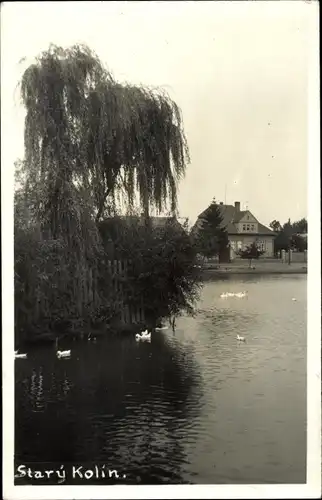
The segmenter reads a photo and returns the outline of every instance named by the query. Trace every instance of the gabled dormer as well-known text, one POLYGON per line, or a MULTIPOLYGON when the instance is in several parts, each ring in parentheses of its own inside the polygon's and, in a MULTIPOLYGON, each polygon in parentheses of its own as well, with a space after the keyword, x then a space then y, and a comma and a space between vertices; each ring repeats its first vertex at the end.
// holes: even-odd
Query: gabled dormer
POLYGON ((242 233, 251 234, 258 233, 258 221, 249 210, 241 211, 240 208, 240 203, 236 201, 235 205, 234 224, 238 233, 242 233))

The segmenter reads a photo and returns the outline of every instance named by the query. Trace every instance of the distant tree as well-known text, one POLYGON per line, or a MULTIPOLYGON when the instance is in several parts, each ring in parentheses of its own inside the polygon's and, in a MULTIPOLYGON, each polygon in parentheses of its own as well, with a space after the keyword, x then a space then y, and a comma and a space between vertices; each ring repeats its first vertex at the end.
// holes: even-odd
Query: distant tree
POLYGON ((219 207, 214 198, 212 202, 204 213, 201 219, 201 226, 197 236, 197 245, 199 248, 199 253, 208 258, 218 256, 227 249, 229 240, 228 239, 228 234, 224 226, 222 226, 223 220, 219 207))
POLYGON ((277 236, 274 241, 274 251, 276 254, 280 252, 282 250, 288 250, 289 246, 289 239, 283 231, 281 231, 277 236))
POLYGON ((290 241, 290 245, 292 249, 295 249, 300 252, 305 252, 303 251, 307 250, 307 239, 305 238, 300 234, 293 234, 290 241))
POLYGON ((258 248, 258 247, 255 241, 252 244, 248 246, 244 249, 240 249, 237 254, 243 259, 248 259, 249 261, 249 267, 251 267, 252 261, 254 259, 259 259, 259 257, 265 253, 265 251, 258 248))
POLYGON ((307 219, 305 218, 300 219, 300 220, 293 223, 293 228, 294 232, 302 234, 308 232, 308 226, 307 219))
POLYGON ((282 227, 279 221, 275 220, 273 220, 269 225, 270 228, 275 232, 280 232, 282 229, 282 227))
POLYGON ((289 218, 287 222, 283 224, 283 226, 282 230, 289 236, 292 234, 293 230, 293 225, 290 218, 289 218))
MULTIPOLYGON (((299 251, 304 251, 307 247, 307 240, 299 235, 307 232, 308 225, 307 220, 303 218, 300 220, 292 223, 290 219, 285 223, 283 225, 279 231, 277 236, 274 241, 274 250, 276 254, 282 250, 288 250, 291 248, 295 249, 299 251)), ((272 221, 269 227, 272 227, 273 223, 277 221, 272 221)))

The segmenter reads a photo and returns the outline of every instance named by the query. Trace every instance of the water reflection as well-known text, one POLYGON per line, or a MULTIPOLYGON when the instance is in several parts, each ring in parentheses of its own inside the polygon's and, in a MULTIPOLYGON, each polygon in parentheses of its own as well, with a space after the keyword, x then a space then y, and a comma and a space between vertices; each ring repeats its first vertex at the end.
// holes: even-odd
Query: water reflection
POLYGON ((85 462, 112 461, 113 467, 127 470, 127 482, 153 483, 158 480, 176 482, 182 481, 180 469, 185 457, 181 441, 200 409, 200 377, 191 346, 179 347, 160 333, 156 333, 151 344, 137 343, 132 338, 112 339, 89 345, 79 344, 73 346, 71 360, 57 360, 50 349, 39 350, 24 363, 19 365, 16 388, 16 462, 36 461, 65 463, 71 461, 85 462), (24 378, 29 371, 29 384, 20 384, 18 380, 24 378), (42 412, 40 419, 34 416, 34 411, 42 412))
MULTIPOLYGON (((136 343, 133 337, 111 338, 95 343, 73 343, 71 359, 58 360, 53 349, 41 347, 28 355, 28 359, 16 364, 16 399, 15 446, 17 464, 32 461, 67 463, 71 462, 102 463, 127 472, 126 483, 288 483, 305 482, 306 420, 306 277, 249 276, 232 279, 228 276, 220 281, 207 283, 203 291, 196 318, 181 317, 176 332, 157 332, 150 343, 136 343), (220 293, 227 291, 236 292, 248 289, 248 297, 240 300, 220 298, 220 293), (236 342, 236 334, 246 336, 246 344, 236 342)), ((72 347, 66 344, 61 349, 72 347)))
POLYGON ((32 411, 43 411, 45 407, 45 402, 43 385, 43 381, 42 368, 40 367, 38 371, 34 369, 31 378, 30 389, 29 393, 30 397, 30 404, 33 409, 32 411))

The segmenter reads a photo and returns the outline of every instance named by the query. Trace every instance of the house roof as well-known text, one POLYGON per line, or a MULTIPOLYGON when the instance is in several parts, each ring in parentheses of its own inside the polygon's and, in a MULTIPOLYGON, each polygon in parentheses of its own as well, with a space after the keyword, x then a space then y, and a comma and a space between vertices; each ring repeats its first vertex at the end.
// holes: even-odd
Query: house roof
MULTIPOLYGON (((246 215, 252 213, 248 210, 242 211, 236 211, 235 209, 234 222, 236 223, 241 221, 246 215)), ((256 218, 251 214, 257 222, 258 222, 256 218)))
POLYGON ((275 236, 277 234, 270 229, 264 225, 260 223, 258 223, 258 234, 268 235, 275 236))
MULTIPOLYGON (((168 225, 172 225, 184 232, 184 228, 177 218, 175 217, 150 216, 149 218, 153 229, 160 230, 164 230, 168 225)), ((137 223, 142 226, 145 222, 144 216, 128 215, 119 215, 114 217, 109 217, 105 220, 113 220, 118 221, 122 225, 127 225, 133 223, 137 223)))
MULTIPOLYGON (((229 235, 230 234, 241 234, 237 230, 236 224, 242 219, 249 210, 245 211, 241 211, 236 209, 234 205, 229 205, 219 204, 218 207, 221 213, 223 219, 222 223, 222 227, 225 227, 229 235)), ((262 235, 266 235, 275 236, 275 233, 267 227, 262 224, 258 222, 258 232, 254 234, 262 235)), ((202 219, 206 213, 205 209, 198 217, 198 219, 202 219)))
MULTIPOLYGON (((168 217, 150 216, 149 218, 151 223, 154 228, 163 228, 168 224, 169 224, 173 223, 177 225, 181 225, 177 219, 173 217, 168 217)), ((132 222, 137 221, 143 223, 144 223, 144 217, 142 216, 119 216, 116 218, 120 219, 125 222, 132 222)))

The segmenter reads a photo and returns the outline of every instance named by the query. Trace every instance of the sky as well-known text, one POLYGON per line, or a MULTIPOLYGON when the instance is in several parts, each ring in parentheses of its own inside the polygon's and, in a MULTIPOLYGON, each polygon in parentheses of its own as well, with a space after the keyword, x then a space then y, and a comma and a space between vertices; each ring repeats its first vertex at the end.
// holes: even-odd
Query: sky
POLYGON ((25 2, 3 3, 1 11, 2 163, 8 185, 12 185, 15 159, 23 157, 23 139, 24 113, 16 87, 25 67, 51 43, 65 47, 84 42, 99 55, 101 60, 119 81, 164 87, 181 108, 191 158, 184 180, 180 183, 178 196, 180 215, 193 223, 213 198, 231 204, 240 200, 242 209, 248 208, 260 222, 267 225, 274 219, 284 222, 289 218, 296 220, 307 216, 307 195, 309 95, 308 86, 310 42, 309 20, 312 10, 310 1, 227 2, 25 2))

